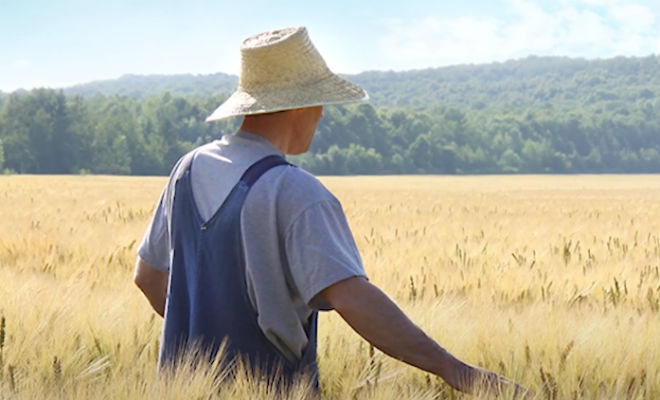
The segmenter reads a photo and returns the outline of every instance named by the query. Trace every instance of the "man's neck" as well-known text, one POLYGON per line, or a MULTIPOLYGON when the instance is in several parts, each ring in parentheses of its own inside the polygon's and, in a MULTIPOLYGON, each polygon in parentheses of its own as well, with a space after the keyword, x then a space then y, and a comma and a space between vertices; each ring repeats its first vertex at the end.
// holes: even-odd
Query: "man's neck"
POLYGON ((252 115, 245 116, 240 127, 241 130, 263 137, 275 146, 281 153, 286 154, 289 149, 289 145, 290 139, 293 133, 293 129, 292 119, 290 113, 286 111, 273 113, 252 115))

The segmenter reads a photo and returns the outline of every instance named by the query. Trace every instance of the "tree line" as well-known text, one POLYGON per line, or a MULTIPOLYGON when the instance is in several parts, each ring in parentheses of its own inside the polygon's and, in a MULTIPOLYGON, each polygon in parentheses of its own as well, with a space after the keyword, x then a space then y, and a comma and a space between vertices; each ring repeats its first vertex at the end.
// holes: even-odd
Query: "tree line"
MULTIPOLYGON (((397 73, 374 72, 357 75, 351 79, 366 87, 374 101, 370 103, 326 107, 310 152, 293 158, 294 163, 317 174, 400 174, 565 173, 656 173, 660 171, 660 79, 657 73, 658 57, 588 61, 557 58, 546 60, 554 69, 534 58, 517 62, 485 66, 397 73), (415 92, 405 91, 406 83, 419 85, 415 92), (438 98, 437 91, 446 93, 445 100, 438 98)), ((227 95, 195 94, 195 90, 180 94, 167 92, 140 96, 113 94, 72 94, 62 90, 36 89, 31 91, 0 95, 0 169, 7 173, 114 174, 162 175, 167 173, 180 156, 196 146, 235 131, 240 121, 236 118, 207 124, 204 119, 227 95)))

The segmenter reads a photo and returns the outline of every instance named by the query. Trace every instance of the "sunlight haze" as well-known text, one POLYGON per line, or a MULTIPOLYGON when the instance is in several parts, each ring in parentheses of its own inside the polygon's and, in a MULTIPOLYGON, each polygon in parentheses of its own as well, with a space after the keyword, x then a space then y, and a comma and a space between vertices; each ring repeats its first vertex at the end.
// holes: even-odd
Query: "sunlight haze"
POLYGON ((543 1, 509 0, 451 2, 426 1, 332 2, 307 2, 281 1, 276 4, 266 1, 235 2, 173 1, 119 1, 101 3, 71 0, 54 2, 37 0, 15 1, 0 0, 0 91, 10 92, 20 88, 50 87, 57 88, 96 80, 113 79, 125 74, 208 74, 218 72, 237 74, 239 66, 239 45, 245 37, 262 31, 290 26, 307 26, 313 41, 334 71, 341 73, 357 73, 369 70, 404 70, 462 64, 495 62, 535 55, 553 55, 590 58, 608 58, 618 56, 643 56, 660 53, 660 3, 655 0, 579 0, 543 1))

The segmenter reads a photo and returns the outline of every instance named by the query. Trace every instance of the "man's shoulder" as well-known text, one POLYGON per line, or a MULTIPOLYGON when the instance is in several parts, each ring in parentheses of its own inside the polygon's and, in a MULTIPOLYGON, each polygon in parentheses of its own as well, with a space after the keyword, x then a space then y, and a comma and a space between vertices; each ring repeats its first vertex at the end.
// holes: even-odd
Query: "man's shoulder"
POLYGON ((221 166, 241 166, 247 162, 244 154, 239 154, 231 158, 232 153, 225 148, 221 148, 216 140, 201 145, 189 151, 180 157, 172 169, 170 176, 171 180, 177 180, 181 175, 194 161, 195 165, 194 169, 202 175, 211 174, 221 166))
POLYGON ((297 203, 312 203, 320 201, 336 201, 335 197, 323 184, 319 179, 310 173, 303 169, 298 167, 288 167, 282 174, 282 179, 279 188, 280 197, 288 198, 297 203))
POLYGON ((193 159, 197 155, 201 153, 207 153, 212 152, 213 147, 211 142, 192 149, 179 158, 173 167, 171 171, 170 178, 178 178, 185 170, 191 163, 193 159))
POLYGON ((288 165, 282 165, 273 168, 257 181, 246 201, 246 206, 249 214, 258 215, 269 212, 276 213, 280 221, 291 221, 303 211, 321 203, 338 205, 338 201, 334 196, 315 176, 300 168, 288 165))

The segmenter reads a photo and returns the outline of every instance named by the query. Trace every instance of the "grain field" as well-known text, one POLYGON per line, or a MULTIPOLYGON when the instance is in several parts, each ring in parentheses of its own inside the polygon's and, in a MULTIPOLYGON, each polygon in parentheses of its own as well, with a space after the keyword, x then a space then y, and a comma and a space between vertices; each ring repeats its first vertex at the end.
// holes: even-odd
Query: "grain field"
MULTIPOLYGON (((532 389, 537 399, 660 399, 660 181, 657 176, 606 175, 602 176, 465 176, 327 177, 321 179, 342 202, 371 281, 388 293, 426 332, 458 357, 501 373, 532 389)), ((132 283, 132 270, 137 246, 165 180, 160 178, 92 176, 1 176, 0 181, 0 399, 268 398, 274 396, 270 389, 252 376, 217 384, 209 371, 183 371, 167 379, 156 379, 155 369, 161 322, 132 283)), ((370 347, 332 312, 321 314, 318 351, 323 399, 468 399, 436 378, 387 357, 370 347)), ((302 383, 286 396, 302 400, 308 390, 302 383)))

